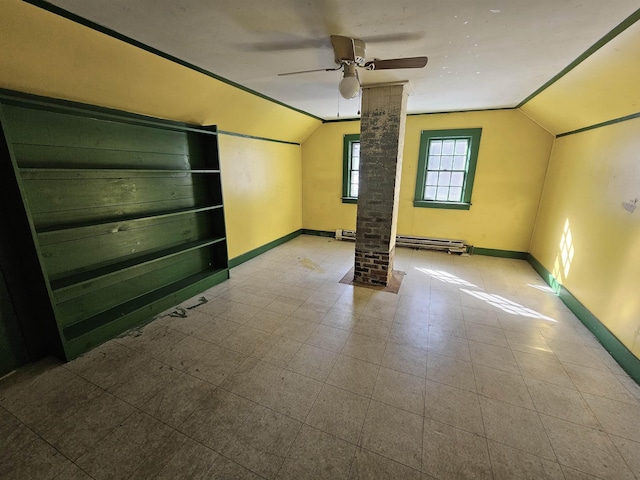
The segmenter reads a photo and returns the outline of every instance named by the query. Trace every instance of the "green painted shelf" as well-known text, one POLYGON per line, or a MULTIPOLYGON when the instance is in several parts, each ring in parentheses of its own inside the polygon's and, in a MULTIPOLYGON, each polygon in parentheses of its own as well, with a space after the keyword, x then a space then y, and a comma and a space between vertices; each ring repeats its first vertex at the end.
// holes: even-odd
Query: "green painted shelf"
MULTIPOLYGON (((12 95, 4 91, 0 96, 0 118, 7 154, 0 160, 10 165, 20 194, 14 201, 23 204, 29 231, 25 233, 33 243, 32 256, 40 267, 39 278, 34 280, 34 288, 43 291, 50 303, 48 311, 55 318, 42 318, 43 323, 52 322, 65 359, 69 360, 130 328, 228 278, 228 261, 217 130, 215 126, 185 125, 97 107, 18 94, 12 95)), ((37 337, 39 331, 28 333, 37 337)))

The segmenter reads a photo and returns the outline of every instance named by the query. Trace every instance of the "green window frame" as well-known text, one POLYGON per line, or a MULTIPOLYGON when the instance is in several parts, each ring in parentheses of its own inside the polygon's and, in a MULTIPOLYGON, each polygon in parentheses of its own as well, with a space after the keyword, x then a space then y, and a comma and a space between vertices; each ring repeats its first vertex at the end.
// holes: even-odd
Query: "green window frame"
POLYGON ((470 209, 472 192, 477 162, 481 134, 482 128, 472 129, 436 130, 421 131, 421 135, 418 166, 414 202, 414 207, 438 208, 466 210, 470 209))
POLYGON ((343 173, 342 196, 341 198, 343 203, 357 203, 359 178, 360 152, 360 134, 350 134, 344 135, 343 144, 343 173))

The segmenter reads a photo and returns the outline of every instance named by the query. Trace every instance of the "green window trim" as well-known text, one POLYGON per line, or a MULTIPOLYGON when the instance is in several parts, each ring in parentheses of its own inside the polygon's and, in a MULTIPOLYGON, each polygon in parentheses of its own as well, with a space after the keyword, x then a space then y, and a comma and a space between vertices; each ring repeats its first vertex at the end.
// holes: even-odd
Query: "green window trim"
POLYGON ((359 143, 360 139, 360 134, 349 134, 344 135, 343 144, 343 171, 342 194, 341 199, 343 203, 357 204, 357 195, 353 197, 351 190, 352 163, 351 160, 352 147, 354 143, 359 143))
POLYGON ((420 148, 414 200, 414 207, 469 210, 472 204, 471 198, 477 162, 480 140, 482 128, 475 128, 473 129, 431 130, 425 130, 421 132, 420 148), (467 150, 467 154, 466 171, 462 188, 461 201, 451 201, 425 200, 425 189, 427 174, 427 161, 430 142, 433 140, 457 140, 459 139, 468 139, 469 143, 467 150))

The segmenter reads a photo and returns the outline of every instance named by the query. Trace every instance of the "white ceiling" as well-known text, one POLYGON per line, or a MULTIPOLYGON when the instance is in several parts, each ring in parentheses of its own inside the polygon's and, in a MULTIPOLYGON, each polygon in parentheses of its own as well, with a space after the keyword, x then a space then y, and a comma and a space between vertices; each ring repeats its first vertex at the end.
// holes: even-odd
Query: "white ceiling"
POLYGON ((337 87, 341 72, 319 72, 278 78, 277 73, 309 69, 334 67, 329 34, 339 34, 363 39, 367 42, 366 59, 428 55, 429 62, 426 68, 371 72, 360 70, 362 84, 402 80, 410 80, 412 93, 409 98, 408 112, 418 113, 514 107, 543 85, 638 8, 637 0, 282 0, 51 0, 53 4, 168 54, 291 106, 325 119, 357 117, 360 99, 346 100, 339 98, 337 87))

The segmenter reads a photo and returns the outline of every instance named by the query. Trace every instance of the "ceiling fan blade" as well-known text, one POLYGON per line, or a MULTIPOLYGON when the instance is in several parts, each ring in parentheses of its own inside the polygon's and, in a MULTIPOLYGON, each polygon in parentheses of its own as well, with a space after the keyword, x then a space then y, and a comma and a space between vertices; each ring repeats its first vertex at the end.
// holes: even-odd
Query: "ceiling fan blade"
POLYGON ((317 69, 307 70, 303 71, 299 71, 283 73, 279 73, 278 76, 285 76, 301 74, 308 73, 324 71, 334 71, 338 70, 342 68, 343 67, 339 66, 335 68, 317 69))
POLYGON ((331 43, 333 47, 335 60, 338 65, 342 60, 346 61, 355 62, 355 56, 356 58, 354 42, 353 38, 337 35, 330 35, 331 43))
POLYGON ((370 70, 397 69, 414 68, 421 68, 425 67, 428 61, 428 57, 424 56, 420 57, 412 57, 393 59, 367 61, 364 66, 370 70))

